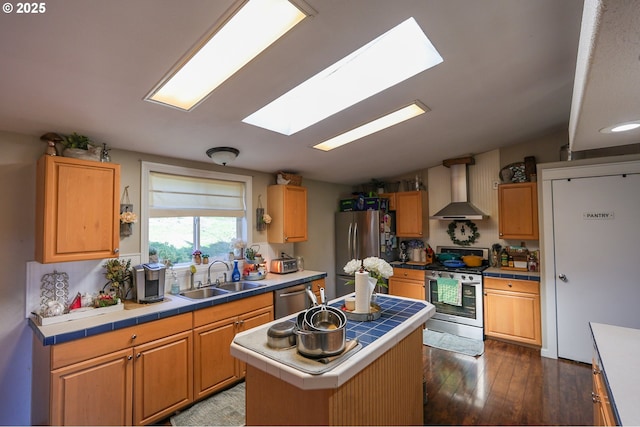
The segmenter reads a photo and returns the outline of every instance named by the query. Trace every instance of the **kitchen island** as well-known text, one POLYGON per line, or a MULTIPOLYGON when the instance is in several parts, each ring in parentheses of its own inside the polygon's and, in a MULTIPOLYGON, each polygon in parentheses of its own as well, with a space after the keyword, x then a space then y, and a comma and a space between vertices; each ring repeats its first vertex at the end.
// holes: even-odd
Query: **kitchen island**
MULTIPOLYGON (((423 325, 435 312, 435 306, 425 301, 379 294, 377 301, 383 313, 378 320, 365 322, 347 321, 346 340, 357 339, 359 344, 355 350, 346 354, 346 358, 336 360, 324 368, 309 369, 315 363, 321 366, 320 362, 309 359, 298 365, 295 358, 300 358, 295 348, 284 350, 278 356, 268 349, 266 331, 275 321, 236 335, 231 347, 231 354, 247 364, 246 383, 246 425, 423 425, 423 376, 422 345, 423 325)), ((330 305, 342 307, 344 299, 333 300, 330 305)))
POLYGON ((594 401, 594 425, 623 425, 636 426, 640 425, 640 407, 637 402, 640 395, 640 363, 637 356, 640 351, 640 329, 629 328, 591 322, 590 326, 594 347, 593 365, 594 385, 593 395, 594 401), (611 416, 601 420, 597 413, 599 405, 605 405, 604 412, 609 411, 611 416), (605 386, 600 388, 596 386, 601 379, 605 386))

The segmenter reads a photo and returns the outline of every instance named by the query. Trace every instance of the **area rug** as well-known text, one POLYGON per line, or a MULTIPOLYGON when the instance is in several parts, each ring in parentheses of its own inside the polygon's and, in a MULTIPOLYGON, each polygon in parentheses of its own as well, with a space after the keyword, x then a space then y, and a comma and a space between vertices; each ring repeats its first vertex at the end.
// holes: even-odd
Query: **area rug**
POLYGON ((472 339, 441 332, 425 329, 423 333, 423 344, 440 349, 464 354, 476 357, 482 355, 484 351, 484 342, 482 341, 472 339))
POLYGON ((170 421, 173 426, 245 426, 245 383, 243 382, 233 387, 216 394, 171 417, 170 421))

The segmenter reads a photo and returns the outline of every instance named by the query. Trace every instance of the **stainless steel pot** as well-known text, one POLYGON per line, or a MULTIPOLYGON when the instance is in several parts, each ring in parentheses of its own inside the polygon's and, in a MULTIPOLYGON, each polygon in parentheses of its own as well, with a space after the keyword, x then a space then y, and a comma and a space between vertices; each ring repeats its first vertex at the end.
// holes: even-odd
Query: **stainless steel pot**
POLYGON ((330 330, 309 330, 309 326, 306 324, 305 317, 306 312, 302 312, 298 314, 297 323, 297 327, 295 331, 297 338, 297 350, 301 355, 312 358, 319 358, 333 356, 339 354, 344 351, 346 340, 346 325, 336 329, 330 330))
POLYGON ((305 314, 305 329, 312 330, 328 330, 337 329, 345 326, 347 321, 346 315, 340 310, 334 307, 326 306, 328 307, 322 306, 316 307, 307 310, 305 314))
POLYGON ((287 320, 286 322, 282 322, 272 325, 267 331, 267 345, 272 348, 279 349, 289 348, 296 345, 297 339, 295 334, 296 324, 287 320))
POLYGON ((297 349, 300 354, 307 357, 314 358, 333 356, 342 353, 345 347, 346 337, 346 328, 323 331, 312 331, 296 329, 295 333, 297 336, 297 349))

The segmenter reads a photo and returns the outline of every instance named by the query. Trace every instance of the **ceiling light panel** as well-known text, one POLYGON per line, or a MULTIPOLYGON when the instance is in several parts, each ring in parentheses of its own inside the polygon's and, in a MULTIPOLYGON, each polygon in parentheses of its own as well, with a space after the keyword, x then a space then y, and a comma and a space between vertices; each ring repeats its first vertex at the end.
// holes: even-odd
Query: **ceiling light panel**
POLYGON ((429 108, 420 102, 417 101, 409 105, 344 133, 318 144, 312 147, 324 151, 329 151, 382 130, 415 117, 429 111, 429 108))
POLYGON ((145 99, 189 111, 216 88, 307 16, 296 6, 286 0, 249 0, 228 20, 208 37, 208 41, 189 55, 189 59, 167 78, 162 81, 145 99))
POLYGON ((291 135, 440 63, 443 59, 414 19, 410 18, 309 79, 243 120, 243 122, 286 135, 291 135))

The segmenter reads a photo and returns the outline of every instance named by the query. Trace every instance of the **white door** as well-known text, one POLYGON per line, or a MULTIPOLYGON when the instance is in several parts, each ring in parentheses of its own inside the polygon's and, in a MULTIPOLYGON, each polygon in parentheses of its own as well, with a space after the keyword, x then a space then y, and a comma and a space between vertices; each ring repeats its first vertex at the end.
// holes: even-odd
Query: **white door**
POLYGON ((591 362, 592 349, 589 322, 593 322, 640 328, 640 223, 640 174, 623 175, 554 180, 552 184, 556 295, 557 305, 557 326, 558 356, 587 363, 591 362))

